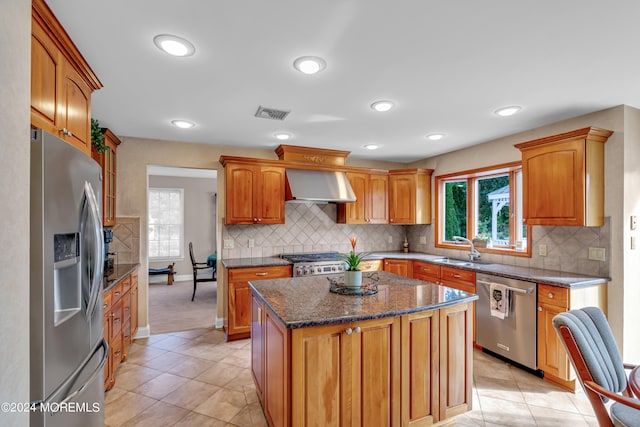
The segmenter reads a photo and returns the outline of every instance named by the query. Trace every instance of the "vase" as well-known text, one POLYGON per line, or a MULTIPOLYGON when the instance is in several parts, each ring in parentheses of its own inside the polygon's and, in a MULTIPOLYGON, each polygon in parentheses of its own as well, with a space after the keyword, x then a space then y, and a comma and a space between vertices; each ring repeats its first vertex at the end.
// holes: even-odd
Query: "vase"
POLYGON ((362 286, 362 271, 357 270, 353 271, 344 271, 344 283, 345 287, 352 288, 358 288, 362 286))

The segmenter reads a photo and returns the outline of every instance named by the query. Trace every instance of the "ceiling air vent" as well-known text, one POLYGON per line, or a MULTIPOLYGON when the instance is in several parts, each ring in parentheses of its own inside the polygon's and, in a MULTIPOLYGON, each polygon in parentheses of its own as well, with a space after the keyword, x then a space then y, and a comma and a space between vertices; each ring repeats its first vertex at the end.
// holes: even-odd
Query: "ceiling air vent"
POLYGON ((256 117, 274 120, 284 120, 291 111, 286 111, 263 107, 264 106, 259 106, 255 114, 255 118, 256 117))

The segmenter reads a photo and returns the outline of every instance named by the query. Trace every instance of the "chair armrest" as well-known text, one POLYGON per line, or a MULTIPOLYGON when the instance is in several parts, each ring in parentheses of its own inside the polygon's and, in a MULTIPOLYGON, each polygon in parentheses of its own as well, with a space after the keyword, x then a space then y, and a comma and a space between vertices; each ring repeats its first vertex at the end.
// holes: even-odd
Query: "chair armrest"
POLYGON ((198 265, 194 266, 194 269, 200 270, 201 268, 202 270, 211 268, 211 267, 204 265, 206 266, 196 266, 198 265))
POLYGON ((202 263, 196 262, 195 264, 196 266, 200 265, 207 266, 209 265, 206 263, 202 263))
POLYGON ((629 370, 631 370, 640 365, 638 365, 627 363, 623 363, 624 367, 624 369, 629 370))
POLYGON ((629 387, 636 398, 640 399, 640 365, 633 368, 629 376, 628 383, 629 387))
POLYGON ((606 397, 614 401, 637 410, 640 410, 640 400, 619 395, 611 392, 592 381, 584 381, 583 383, 585 387, 586 387, 598 394, 606 397))

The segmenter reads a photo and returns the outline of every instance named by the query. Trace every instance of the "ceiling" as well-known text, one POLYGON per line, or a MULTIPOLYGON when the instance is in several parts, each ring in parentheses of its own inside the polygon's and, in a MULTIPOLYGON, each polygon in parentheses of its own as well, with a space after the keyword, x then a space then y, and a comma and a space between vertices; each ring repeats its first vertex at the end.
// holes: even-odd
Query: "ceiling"
POLYGON ((403 162, 421 159, 579 115, 622 104, 640 107, 640 24, 640 1, 632 0, 615 1, 551 0, 524 2, 509 0, 404 0, 240 0, 230 1, 195 0, 181 1, 155 0, 46 0, 104 85, 92 98, 92 116, 121 136, 271 149, 281 143, 272 134, 282 130, 294 135, 285 144, 348 150, 353 157, 403 162), (194 56, 177 58, 160 51, 152 41, 157 34, 173 34, 192 41, 196 48, 194 56), (312 54, 326 59, 326 69, 316 75, 305 75, 292 68, 294 58, 312 54), (253 117, 259 105, 291 111, 283 122, 253 117), (392 100, 397 106, 386 114, 373 111, 369 105, 380 99, 392 100), (493 114, 498 107, 522 105, 521 113, 505 118, 493 114), (179 129, 171 124, 172 119, 186 119, 198 124, 193 129, 179 129), (435 142, 424 138, 431 132, 444 132, 447 137, 435 142), (365 150, 364 144, 379 144, 379 150, 365 150))

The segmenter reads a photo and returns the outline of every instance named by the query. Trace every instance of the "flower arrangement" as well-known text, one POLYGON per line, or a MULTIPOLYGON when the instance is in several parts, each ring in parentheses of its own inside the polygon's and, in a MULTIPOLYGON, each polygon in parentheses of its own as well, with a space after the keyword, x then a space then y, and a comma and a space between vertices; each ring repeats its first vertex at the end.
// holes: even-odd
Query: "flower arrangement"
POLYGON ((480 233, 472 238, 473 242, 476 247, 487 247, 491 246, 492 240, 491 236, 487 234, 483 233, 480 233))
POLYGON ((352 249, 349 253, 343 254, 339 254, 338 257, 347 264, 347 271, 359 271, 359 265, 363 258, 370 254, 367 252, 363 252, 359 253, 355 252, 357 241, 357 236, 354 235, 349 238, 351 245, 352 249))

